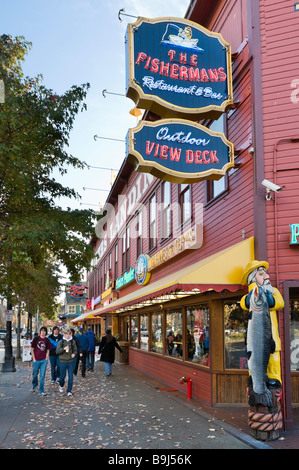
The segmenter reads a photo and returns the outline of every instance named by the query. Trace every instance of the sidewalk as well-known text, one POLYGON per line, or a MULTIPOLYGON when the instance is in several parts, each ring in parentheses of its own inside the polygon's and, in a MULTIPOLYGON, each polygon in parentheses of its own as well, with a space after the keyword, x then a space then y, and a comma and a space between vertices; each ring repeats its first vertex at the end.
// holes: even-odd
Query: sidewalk
POLYGON ((31 392, 31 363, 16 362, 17 372, 0 374, 0 449, 110 449, 171 449, 177 451, 181 449, 283 449, 298 448, 299 436, 298 420, 293 432, 283 433, 283 439, 272 442, 262 443, 252 438, 247 427, 247 407, 212 408, 203 405, 195 400, 187 400, 184 395, 136 371, 129 366, 114 364, 112 377, 105 377, 104 363, 96 362, 94 372, 87 372, 86 379, 79 376, 74 377, 73 396, 68 397, 59 393, 58 384, 50 385, 50 368, 48 364, 45 389, 48 395, 43 397, 31 392))

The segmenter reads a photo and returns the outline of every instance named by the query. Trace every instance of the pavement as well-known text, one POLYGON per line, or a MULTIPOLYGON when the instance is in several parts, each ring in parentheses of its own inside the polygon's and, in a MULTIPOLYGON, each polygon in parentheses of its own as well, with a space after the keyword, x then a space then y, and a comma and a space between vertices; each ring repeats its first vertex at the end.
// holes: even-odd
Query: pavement
MULTIPOLYGON (((96 362, 94 372, 88 371, 85 378, 81 377, 80 372, 74 377, 73 396, 69 397, 64 393, 60 394, 58 384, 51 384, 49 363, 47 370, 45 386, 46 397, 32 392, 31 384, 32 368, 31 363, 16 362, 16 372, 0 373, 0 449, 105 449, 105 458, 120 459, 124 452, 130 451, 132 456, 145 455, 139 452, 161 452, 188 456, 200 449, 297 449, 299 445, 299 415, 297 407, 294 414, 294 427, 292 431, 284 432, 278 440, 269 442, 260 442, 251 437, 247 424, 247 406, 210 407, 194 399, 187 399, 185 393, 178 389, 169 388, 164 384, 139 372, 127 365, 115 363, 111 377, 106 377, 103 362, 96 362)), ((153 464, 158 463, 147 460, 143 463, 153 464)), ((107 463, 126 463, 113 460, 107 463)))

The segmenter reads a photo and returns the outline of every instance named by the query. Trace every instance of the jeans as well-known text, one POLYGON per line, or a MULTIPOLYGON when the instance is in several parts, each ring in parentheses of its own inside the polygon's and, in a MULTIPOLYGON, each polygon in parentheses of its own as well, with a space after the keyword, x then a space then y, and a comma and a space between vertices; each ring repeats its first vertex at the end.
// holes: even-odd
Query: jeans
POLYGON ((60 361, 59 356, 55 354, 56 355, 51 356, 50 354, 51 375, 51 380, 55 382, 58 377, 59 379, 60 375, 60 361))
POLYGON ((87 351, 82 351, 82 357, 78 354, 76 358, 76 363, 74 369, 75 376, 77 373, 79 365, 79 361, 81 360, 82 364, 82 369, 81 374, 82 372, 82 377, 85 377, 86 369, 86 363, 87 351))
POLYGON ((33 389, 37 387, 38 385, 38 374, 40 370, 40 378, 39 393, 44 393, 44 384, 46 372, 48 361, 47 359, 44 360, 36 361, 32 363, 32 370, 33 374, 32 375, 32 385, 33 389))
POLYGON ((112 374, 112 363, 105 362, 106 377, 107 376, 112 374))
POLYGON ((73 360, 69 362, 65 362, 61 361, 60 364, 60 386, 63 387, 65 383, 66 371, 68 371, 68 380, 67 393, 72 391, 73 379, 73 360))
POLYGON ((88 351, 87 354, 87 368, 93 370, 94 368, 94 363, 95 351, 88 351))

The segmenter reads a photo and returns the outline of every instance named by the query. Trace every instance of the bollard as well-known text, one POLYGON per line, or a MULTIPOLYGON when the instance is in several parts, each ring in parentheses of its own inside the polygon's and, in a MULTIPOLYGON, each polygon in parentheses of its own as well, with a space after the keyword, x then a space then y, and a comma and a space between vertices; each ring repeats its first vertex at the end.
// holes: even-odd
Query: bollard
POLYGON ((187 383, 187 399, 191 399, 192 397, 192 381, 190 377, 182 377, 179 381, 180 384, 187 383))

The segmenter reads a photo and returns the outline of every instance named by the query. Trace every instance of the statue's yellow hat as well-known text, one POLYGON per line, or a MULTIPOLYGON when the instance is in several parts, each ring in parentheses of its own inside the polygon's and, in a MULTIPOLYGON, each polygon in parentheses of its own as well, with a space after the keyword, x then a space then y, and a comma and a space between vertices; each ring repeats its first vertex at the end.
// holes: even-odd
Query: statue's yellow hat
POLYGON ((251 272, 259 267, 263 267, 267 270, 269 267, 269 263, 265 261, 261 261, 253 260, 254 261, 250 261, 246 266, 245 269, 241 282, 242 285, 246 285, 247 283, 247 279, 249 275, 251 272))

